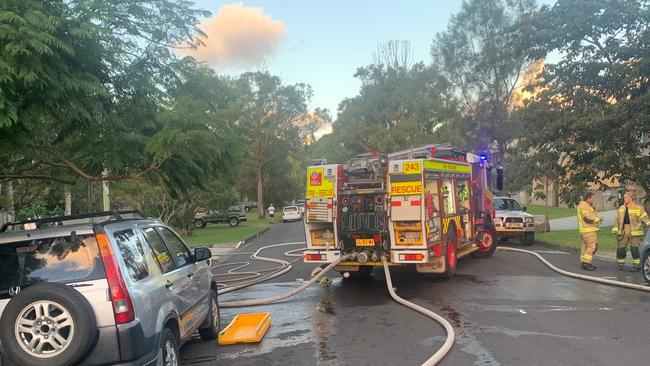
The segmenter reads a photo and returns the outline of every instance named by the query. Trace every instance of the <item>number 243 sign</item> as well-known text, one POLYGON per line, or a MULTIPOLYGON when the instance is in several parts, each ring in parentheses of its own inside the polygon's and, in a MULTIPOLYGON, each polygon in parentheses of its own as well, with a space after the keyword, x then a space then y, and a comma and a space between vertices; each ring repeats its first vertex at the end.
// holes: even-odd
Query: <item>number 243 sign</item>
POLYGON ((421 167, 421 163, 419 162, 405 162, 403 166, 403 170, 405 174, 419 174, 422 172, 421 167))

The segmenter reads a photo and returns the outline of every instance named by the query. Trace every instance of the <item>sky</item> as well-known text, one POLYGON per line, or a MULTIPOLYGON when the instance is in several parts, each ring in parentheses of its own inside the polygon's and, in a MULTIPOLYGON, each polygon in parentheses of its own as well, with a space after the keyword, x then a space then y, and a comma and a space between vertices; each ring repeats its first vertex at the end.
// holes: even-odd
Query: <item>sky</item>
POLYGON ((196 54, 199 59, 210 60, 209 64, 220 73, 235 75, 243 71, 266 70, 281 77, 284 83, 290 84, 303 82, 312 86, 314 94, 309 109, 328 108, 335 119, 339 102, 358 93, 360 83, 353 75, 358 67, 369 65, 372 60, 372 53, 379 44, 391 40, 406 40, 411 42, 415 61, 430 62, 430 47, 436 33, 445 30, 451 15, 460 9, 461 0, 400 1, 366 0, 348 0, 310 1, 306 0, 242 1, 196 0, 197 6, 212 12, 214 16, 203 25, 208 34, 207 47, 196 54))

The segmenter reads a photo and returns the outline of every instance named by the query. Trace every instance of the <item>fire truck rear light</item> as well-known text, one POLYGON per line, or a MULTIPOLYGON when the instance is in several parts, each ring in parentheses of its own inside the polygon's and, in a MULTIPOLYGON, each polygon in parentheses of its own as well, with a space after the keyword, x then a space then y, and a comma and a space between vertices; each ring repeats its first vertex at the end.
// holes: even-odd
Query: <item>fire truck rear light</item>
POLYGON ((415 201, 410 201, 411 206, 419 206, 421 205, 421 201, 419 200, 413 200, 415 201))
POLYGON ((381 243, 381 236, 379 235, 374 235, 374 239, 375 243, 381 243))
POLYGON ((424 255, 422 254, 401 254, 400 253, 399 258, 401 261, 421 261, 424 259, 424 255))
POLYGON ((321 261, 325 260, 325 255, 321 254, 306 254, 305 257, 306 261, 321 261))
POLYGON ((401 201, 391 201, 391 206, 394 207, 400 207, 401 205, 401 201))
POLYGON ((333 207, 333 204, 327 204, 327 208, 330 209, 334 208, 333 207))

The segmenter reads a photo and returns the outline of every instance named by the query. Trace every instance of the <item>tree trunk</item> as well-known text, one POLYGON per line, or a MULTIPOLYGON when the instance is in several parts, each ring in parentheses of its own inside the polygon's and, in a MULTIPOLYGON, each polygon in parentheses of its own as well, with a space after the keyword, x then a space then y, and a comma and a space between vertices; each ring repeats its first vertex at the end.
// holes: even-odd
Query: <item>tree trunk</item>
POLYGON ((10 220, 15 220, 15 207, 14 198, 13 185, 12 181, 8 181, 1 185, 3 198, 4 196, 5 205, 5 209, 8 215, 10 220))
POLYGON ((71 194, 70 185, 64 185, 64 215, 68 216, 71 215, 71 202, 72 198, 71 194))
POLYGON ((265 208, 263 196, 263 191, 262 170, 262 166, 258 164, 256 177, 257 181, 257 190, 258 212, 258 218, 260 219, 264 219, 265 215, 265 208))

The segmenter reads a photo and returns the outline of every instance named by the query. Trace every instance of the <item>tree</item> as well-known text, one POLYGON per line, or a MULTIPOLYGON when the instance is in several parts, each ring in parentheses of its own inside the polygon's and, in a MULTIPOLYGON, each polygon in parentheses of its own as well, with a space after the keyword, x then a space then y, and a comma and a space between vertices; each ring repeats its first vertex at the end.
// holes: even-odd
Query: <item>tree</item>
POLYGON ((191 1, 154 0, 150 1, 116 0, 108 2, 100 0, 57 1, 6 0, 0 6, 0 113, 0 153, 3 157, 0 169, 0 180, 17 179, 41 179, 71 183, 77 178, 92 180, 136 179, 174 161, 172 152, 165 161, 146 150, 146 140, 161 128, 155 122, 157 109, 169 96, 168 92, 181 81, 180 74, 194 63, 191 59, 178 59, 171 49, 180 45, 193 46, 200 42, 194 34, 203 35, 197 27, 199 18, 208 13, 194 9, 191 1))
POLYGON ((646 192, 650 192, 650 112, 650 51, 647 46, 650 35, 650 2, 640 0, 609 1, 560 0, 553 6, 543 6, 536 16, 524 22, 522 34, 531 50, 530 58, 540 58, 554 51, 563 56, 559 62, 545 66, 542 82, 536 86, 541 91, 523 112, 528 123, 521 147, 530 153, 530 162, 541 171, 552 171, 558 176, 561 196, 566 203, 577 203, 583 191, 592 183, 605 188, 611 179, 621 181, 636 181, 646 192))
POLYGON ((426 66, 421 62, 409 67, 401 66, 395 68, 381 64, 358 68, 355 76, 360 79, 362 84, 358 95, 344 100, 339 105, 339 115, 333 126, 333 137, 323 137, 318 145, 327 144, 329 152, 319 148, 313 149, 319 152, 311 157, 322 158, 324 153, 334 157, 345 151, 347 158, 357 154, 373 151, 393 151, 432 142, 432 136, 437 127, 456 116, 457 103, 445 79, 440 76, 435 68, 426 66))
POLYGON ((282 162, 286 162, 289 154, 297 150, 311 132, 300 123, 308 117, 307 104, 312 94, 311 88, 307 84, 284 85, 278 77, 265 72, 249 72, 240 76, 236 83, 241 99, 239 103, 241 114, 238 121, 245 135, 249 153, 247 164, 250 168, 245 177, 252 177, 248 182, 255 182, 254 190, 257 196, 258 214, 261 219, 265 216, 265 187, 271 184, 270 179, 276 184, 288 174, 289 170, 276 165, 282 162))
POLYGON ((438 34, 432 44, 431 51, 434 63, 451 82, 462 104, 464 116, 461 121, 462 129, 469 134, 467 143, 473 151, 488 152, 494 143, 498 149, 500 163, 505 163, 505 151, 508 144, 515 136, 510 125, 510 103, 523 71, 527 68, 529 61, 519 43, 518 31, 514 26, 521 20, 527 18, 534 7, 534 0, 469 0, 463 2, 460 12, 453 15, 447 30, 438 34))

